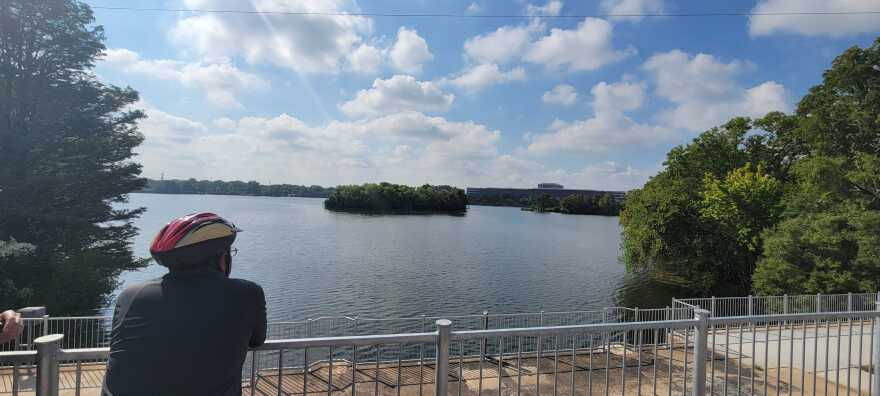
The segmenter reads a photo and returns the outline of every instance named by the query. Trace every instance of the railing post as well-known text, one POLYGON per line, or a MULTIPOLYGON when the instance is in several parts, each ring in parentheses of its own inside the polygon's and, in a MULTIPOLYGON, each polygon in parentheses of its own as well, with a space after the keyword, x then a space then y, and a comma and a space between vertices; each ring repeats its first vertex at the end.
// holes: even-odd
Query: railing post
POLYGON ((449 361, 449 351, 451 332, 451 321, 444 319, 436 320, 437 334, 436 350, 435 389, 436 389, 435 396, 447 396, 449 361))
MULTIPOLYGON (((303 379, 304 382, 307 382, 308 376, 310 373, 310 369, 309 360, 310 360, 308 347, 303 350, 304 359, 303 372, 304 372, 303 379)), ((306 322, 306 326, 307 338, 313 338, 313 320, 307 317, 306 322)))
POLYGON ((48 335, 49 325, 49 315, 47 315, 49 314, 43 315, 42 327, 42 335, 48 335))
MULTIPOLYGON (((665 318, 667 321, 672 320, 671 316, 672 314, 672 310, 671 308, 667 306, 666 309, 665 314, 665 318)), ((665 332, 666 340, 668 343, 671 338, 670 337, 671 331, 668 327, 664 329, 665 332)), ((674 303, 674 298, 673 300, 673 305, 674 303)))
MULTIPOLYGON (((485 356, 487 349, 487 338, 482 338, 480 341, 480 357, 481 361, 485 361, 485 356)), ((482 321, 481 326, 482 330, 488 330, 488 311, 483 311, 482 317, 482 321)))
POLYGON ((789 312, 789 296, 786 294, 784 294, 783 297, 783 312, 784 314, 788 314, 789 312))
POLYGON ((816 298, 816 313, 821 313, 821 293, 817 293, 816 298))
POLYGON ((706 378, 706 364, 708 348, 707 342, 708 338, 708 329, 710 312, 704 309, 694 309, 695 319, 699 322, 695 325, 696 333, 694 344, 694 360, 693 391, 694 396, 705 396, 706 378))
POLYGON ((636 307, 634 308, 635 322, 639 322, 639 311, 640 313, 639 307, 636 307))
POLYGON ((752 316, 753 314, 753 297, 752 295, 748 295, 748 316, 752 316))
POLYGON ((710 314, 712 317, 716 316, 716 298, 717 297, 713 296, 711 298, 711 303, 710 314))
MULTIPOLYGON (((872 337, 873 337, 872 345, 873 343, 873 372, 874 380, 872 384, 871 395, 874 396, 880 396, 880 364, 876 363, 880 361, 880 321, 875 321, 872 337)), ((875 310, 880 312, 880 295, 878 295, 875 304, 875 310)))
POLYGON ((36 396, 57 396, 59 391, 59 371, 58 362, 56 359, 61 346, 61 342, 64 337, 62 334, 53 334, 51 335, 42 336, 33 341, 37 350, 37 367, 36 396))
POLYGON ((852 312, 853 295, 852 292, 848 292, 847 299, 847 312, 852 312))

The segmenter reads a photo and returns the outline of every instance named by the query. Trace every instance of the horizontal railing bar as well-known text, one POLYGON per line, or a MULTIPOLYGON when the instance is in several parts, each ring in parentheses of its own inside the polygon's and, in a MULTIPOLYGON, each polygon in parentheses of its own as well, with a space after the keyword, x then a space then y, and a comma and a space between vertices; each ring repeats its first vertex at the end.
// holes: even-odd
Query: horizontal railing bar
MULTIPOLYGON (((50 316, 47 318, 49 321, 62 320, 82 320, 86 319, 95 320, 101 319, 108 320, 112 319, 112 316, 76 316, 54 317, 50 316)), ((43 320, 43 318, 29 318, 32 319, 43 320)))
POLYGON ((452 331, 452 340, 457 341, 471 339, 479 339, 489 337, 538 336, 568 335, 588 333, 596 333, 650 329, 681 329, 693 327, 697 322, 694 318, 687 320, 636 322, 612 323, 541 327, 529 328, 497 329, 452 331))
POLYGON ((853 311, 849 312, 832 312, 810 313, 779 314, 767 315, 738 316, 709 318, 710 325, 735 324, 741 324, 784 321, 788 321, 807 320, 805 321, 849 318, 872 317, 880 317, 880 311, 853 311))
POLYGON ((0 352, 0 363, 5 364, 35 364, 36 362, 37 350, 24 350, 22 351, 16 351, 0 352))
POLYGON ((57 360, 62 361, 75 361, 98 360, 106 360, 109 355, 110 348, 106 347, 102 348, 93 348, 71 349, 62 349, 57 356, 57 360))
POLYGON ((414 333, 382 335, 373 335, 338 337, 326 337, 272 340, 268 340, 262 345, 252 349, 257 350, 298 349, 308 348, 327 347, 362 346, 392 344, 406 344, 427 343, 436 342, 437 333, 414 333))

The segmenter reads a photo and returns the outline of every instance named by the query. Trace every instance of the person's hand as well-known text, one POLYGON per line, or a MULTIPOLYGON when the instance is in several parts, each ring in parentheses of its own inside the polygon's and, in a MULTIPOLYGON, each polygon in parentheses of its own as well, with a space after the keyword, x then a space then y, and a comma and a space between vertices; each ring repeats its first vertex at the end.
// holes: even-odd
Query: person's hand
POLYGON ((23 328, 20 314, 12 310, 8 310, 0 313, 0 319, 3 323, 2 332, 0 332, 0 344, 15 340, 21 333, 23 328))

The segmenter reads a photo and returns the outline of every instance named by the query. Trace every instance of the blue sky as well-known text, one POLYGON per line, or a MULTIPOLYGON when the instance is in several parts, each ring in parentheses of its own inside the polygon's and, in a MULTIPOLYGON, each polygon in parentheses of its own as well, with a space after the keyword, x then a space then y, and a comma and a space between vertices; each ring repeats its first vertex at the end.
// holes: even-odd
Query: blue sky
POLYGON ((149 11, 95 9, 97 23, 105 27, 108 51, 94 72, 105 82, 137 88, 148 118, 139 125, 147 140, 137 151, 147 177, 256 180, 260 182, 331 185, 383 181, 411 184, 521 187, 556 181, 573 188, 635 189, 660 169, 668 148, 688 141, 703 130, 738 115, 759 116, 771 110, 791 111, 800 97, 817 82, 834 57, 850 45, 868 46, 880 31, 880 15, 789 15, 685 17, 619 17, 615 15, 748 11, 767 13, 814 11, 880 11, 875 0, 774 0, 711 2, 655 0, 546 1, 510 1, 198 0, 87 0, 92 6, 205 10, 271 11, 265 14, 149 11), (397 13, 440 13, 474 15, 605 15, 601 17, 557 18, 469 18, 285 15, 274 11, 397 13))

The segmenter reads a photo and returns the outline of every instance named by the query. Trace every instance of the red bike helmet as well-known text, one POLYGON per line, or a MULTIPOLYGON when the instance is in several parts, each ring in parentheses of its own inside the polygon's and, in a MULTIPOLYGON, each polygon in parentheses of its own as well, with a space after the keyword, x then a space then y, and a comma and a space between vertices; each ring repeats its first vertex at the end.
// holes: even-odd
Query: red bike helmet
POLYGON ((173 220, 161 229, 153 241, 150 248, 151 255, 158 263, 171 269, 187 269, 213 263, 218 258, 224 254, 228 254, 238 232, 242 231, 232 223, 213 213, 197 213, 184 216, 173 220))

